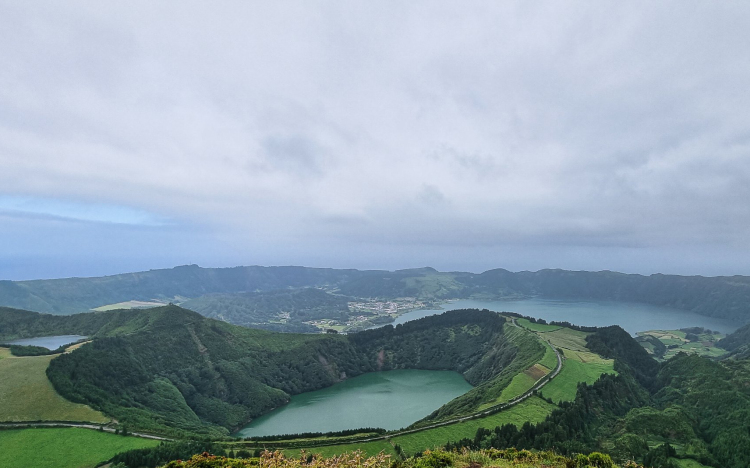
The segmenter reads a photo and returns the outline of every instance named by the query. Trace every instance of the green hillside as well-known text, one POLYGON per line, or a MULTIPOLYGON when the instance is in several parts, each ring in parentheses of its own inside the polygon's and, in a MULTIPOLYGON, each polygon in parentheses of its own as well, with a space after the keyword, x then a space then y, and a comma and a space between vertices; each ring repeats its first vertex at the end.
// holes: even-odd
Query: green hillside
POLYGON ((80 421, 104 423, 110 421, 105 416, 87 406, 67 401, 56 392, 45 374, 50 362, 56 355, 20 357, 9 356, 7 348, 0 348, 0 403, 0 421, 5 422, 36 421, 80 421))
POLYGON ((545 349, 535 338, 517 327, 505 327, 505 319, 492 312, 475 310, 453 311, 394 327, 390 326, 349 335, 323 334, 282 334, 230 325, 175 306, 149 309, 92 313, 63 317, 4 309, 0 311, 0 324, 13 335, 46 331, 49 335, 63 331, 94 336, 94 342, 53 360, 47 374, 55 389, 70 401, 87 404, 131 427, 173 434, 224 435, 248 420, 285 403, 291 395, 322 388, 346 378, 373 371, 405 368, 459 371, 476 388, 432 416, 437 419, 468 411, 499 395, 503 382, 543 357, 545 349))
POLYGON ((132 437, 125 437, 104 432, 75 428, 48 428, 40 429, 6 430, 0 431, 0 445, 2 452, 0 459, 0 468, 93 468, 120 452, 159 445, 158 441, 132 437))
MULTIPOLYGON (((103 306, 130 301, 147 301, 180 302, 208 295, 231 295, 287 289, 320 288, 352 297, 391 299, 401 297, 413 297, 422 300, 434 300, 471 297, 486 299, 537 297, 580 300, 603 300, 637 302, 686 310, 705 315, 745 322, 750 321, 750 276, 713 277, 665 275, 658 274, 647 276, 606 271, 597 272, 554 270, 512 272, 498 268, 479 274, 460 272, 439 272, 431 268, 390 271, 341 270, 298 267, 268 267, 202 268, 192 265, 167 269, 92 278, 77 278, 25 281, 0 281, 0 305, 55 314, 79 313, 103 306)), ((236 306, 226 297, 218 302, 228 310, 236 306)))
POLYGON ((330 294, 322 290, 313 288, 232 294, 210 294, 181 303, 180 306, 197 312, 204 316, 238 325, 261 328, 277 331, 300 332, 316 332, 320 329, 302 322, 324 319, 332 319, 344 323, 348 320, 350 313, 348 305, 350 298, 330 294))

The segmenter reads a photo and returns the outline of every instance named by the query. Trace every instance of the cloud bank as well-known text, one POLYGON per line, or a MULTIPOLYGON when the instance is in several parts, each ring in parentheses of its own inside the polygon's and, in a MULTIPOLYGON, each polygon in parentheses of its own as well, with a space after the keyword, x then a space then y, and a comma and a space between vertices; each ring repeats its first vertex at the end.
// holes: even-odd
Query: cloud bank
POLYGON ((750 273, 750 90, 750 7, 742 2, 543 3, 513 2, 219 2, 129 2, 0 2, 0 192, 0 200, 34 200, 51 219, 41 219, 35 210, 0 210, 0 278, 96 274, 197 262, 210 266, 260 263, 390 268, 426 265, 455 270, 569 268, 712 274, 750 273), (98 214, 92 219, 72 219, 65 207, 89 206, 98 214), (107 223, 125 213, 140 213, 124 226, 107 223))

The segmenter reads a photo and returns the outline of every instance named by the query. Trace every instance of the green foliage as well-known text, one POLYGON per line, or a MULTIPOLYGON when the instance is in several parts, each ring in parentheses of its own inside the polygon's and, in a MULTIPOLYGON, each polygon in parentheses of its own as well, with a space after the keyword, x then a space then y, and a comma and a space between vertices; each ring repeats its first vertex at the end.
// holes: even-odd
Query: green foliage
POLYGON ((649 450, 649 445, 645 439, 635 434, 627 433, 614 440, 614 448, 612 451, 614 455, 620 459, 625 460, 642 459, 649 450))
POLYGON ((659 369, 659 363, 649 356, 648 352, 633 339, 628 333, 618 326, 603 327, 586 337, 587 347, 593 352, 607 358, 616 359, 615 370, 620 371, 629 368, 639 383, 648 389, 653 389, 655 384, 654 379, 659 369))
POLYGON ((415 465, 415 468, 445 468, 452 465, 454 457, 450 453, 442 451, 430 451, 423 456, 418 458, 415 465))
POLYGON ((131 450, 117 454, 110 461, 115 466, 119 465, 123 468, 154 468, 165 464, 173 460, 184 459, 188 459, 197 454, 207 452, 217 455, 227 456, 227 454, 221 446, 215 442, 207 440, 195 441, 187 440, 189 441, 167 442, 163 442, 156 446, 131 450))
POLYGON ((88 404, 135 428, 179 435, 194 434, 220 436, 265 412, 285 403, 291 395, 326 387, 342 379, 371 371, 410 368, 433 370, 457 370, 474 384, 490 381, 518 357, 526 358, 503 334, 504 319, 489 311, 470 310, 449 312, 394 327, 390 326, 351 335, 322 334, 310 335, 279 334, 238 327, 204 318, 192 312, 173 305, 141 311, 120 311, 100 314, 111 317, 114 323, 101 326, 110 334, 132 329, 136 332, 98 339, 74 352, 55 359, 46 373, 56 389, 71 401, 88 404))
MULTIPOLYGON (((658 403, 663 406, 679 405, 692 421, 697 421, 700 436, 707 444, 710 453, 722 467, 735 468, 750 466, 750 452, 737 448, 750 446, 750 433, 747 428, 750 427, 750 389, 747 384, 750 379, 750 360, 728 360, 721 363, 693 355, 680 354, 665 363, 657 378, 662 388, 656 395, 658 403)), ((711 459, 698 447, 693 447, 699 462, 708 463, 711 459)))
POLYGON ((92 468, 106 461, 119 452, 158 445, 158 441, 132 437, 123 437, 104 432, 75 428, 47 428, 41 429, 0 430, 0 445, 2 452, 0 459, 0 468, 32 467, 37 468, 92 468))
POLYGON ((644 465, 648 468, 679 468, 675 462, 670 459, 676 456, 676 451, 670 444, 665 443, 650 450, 644 457, 644 465))
POLYGON ((606 361, 582 362, 572 359, 566 359, 563 364, 563 367, 560 373, 542 389, 541 393, 545 398, 549 398, 554 402, 558 403, 564 401, 574 401, 579 383, 593 384, 602 374, 608 373, 612 374, 615 373, 612 361, 606 361))
POLYGON ((38 346, 14 345, 9 345, 9 348, 12 355, 17 356, 39 356, 55 354, 62 351, 58 350, 52 351, 47 348, 38 346))
MULTIPOLYGON (((360 451, 346 453, 330 458, 323 458, 302 453, 285 456, 281 453, 262 452, 259 459, 244 460, 219 457, 204 453, 187 460, 168 464, 166 468, 235 468, 246 467, 275 468, 342 468, 359 467, 382 468, 438 468, 461 467, 515 468, 614 468, 615 466, 607 455, 599 453, 593 453, 572 458, 561 456, 552 452, 534 452, 514 449, 502 450, 491 449, 478 451, 448 452, 440 450, 430 451, 401 460, 394 461, 384 454, 377 454, 368 458, 360 451)), ((628 464, 625 468, 640 468, 636 464, 628 464)))
POLYGON ((733 333, 718 341, 717 346, 732 352, 736 355, 746 358, 750 357, 750 323, 737 330, 733 333))

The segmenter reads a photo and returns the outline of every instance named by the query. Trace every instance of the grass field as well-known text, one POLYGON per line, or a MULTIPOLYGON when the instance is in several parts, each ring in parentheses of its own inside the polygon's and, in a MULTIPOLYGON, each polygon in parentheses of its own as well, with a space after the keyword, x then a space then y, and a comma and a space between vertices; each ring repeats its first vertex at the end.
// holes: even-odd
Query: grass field
POLYGON ((557 359, 556 354, 550 345, 545 343, 546 350, 544 355, 540 363, 542 365, 551 371, 557 367, 557 359))
POLYGON ((46 376, 46 370, 50 361, 56 356, 35 356, 33 357, 3 357, 0 361, 0 415, 0 421, 87 421, 103 423, 109 421, 109 418, 85 405, 73 403, 65 399, 56 392, 46 376))
POLYGON ((73 428, 47 428, 41 429, 0 430, 0 451, 4 454, 0 458, 0 468, 86 468, 93 467, 120 452, 138 448, 150 447, 158 445, 158 441, 116 435, 87 429, 73 428))
MULTIPOLYGON (((656 338, 669 348, 662 359, 666 360, 681 352, 709 357, 719 357, 729 353, 725 350, 715 346, 716 342, 725 336, 723 335, 702 333, 698 335, 698 341, 689 341, 686 337, 686 333, 679 330, 652 330, 637 333, 640 336, 650 336, 656 338)), ((640 342, 651 354, 655 353, 653 344, 646 342, 640 342)))
POLYGON ((551 325, 541 324, 531 322, 527 319, 519 318, 516 322, 523 327, 536 332, 549 332, 557 330, 563 327, 555 325, 551 325))
POLYGON ((101 306, 91 310, 96 311, 108 311, 121 309, 144 308, 159 307, 167 304, 160 302, 131 301, 123 302, 101 306))
POLYGON ((393 438, 393 443, 399 444, 406 453, 410 455, 416 452, 442 445, 450 441, 457 441, 463 438, 473 438, 478 428, 482 427, 492 429, 497 426, 501 426, 508 423, 520 426, 527 421, 534 423, 542 422, 556 407, 537 397, 532 397, 523 402, 506 410, 487 417, 449 425, 393 438))
MULTIPOLYGON (((315 447, 304 449, 310 453, 319 453, 326 456, 334 455, 355 450, 362 450, 369 455, 374 455, 382 451, 392 455, 395 454, 392 444, 399 444, 408 456, 423 450, 441 446, 450 441, 457 441, 463 438, 473 438, 478 428, 482 427, 491 429, 508 423, 520 426, 527 421, 534 423, 543 421, 556 407, 537 397, 532 397, 527 400, 507 410, 487 417, 449 425, 392 438, 390 442, 386 440, 361 443, 346 444, 323 447, 315 447)), ((283 450, 287 456, 299 456, 300 449, 283 450)))
POLYGON ((563 401, 571 401, 575 399, 578 383, 583 382, 590 384, 594 382, 604 373, 615 373, 613 368, 614 362, 611 360, 606 360, 593 353, 580 353, 592 355, 595 359, 588 356, 591 360, 584 362, 580 360, 569 358, 564 361, 562 370, 558 375, 542 388, 541 393, 544 397, 549 398, 556 403, 563 401))
POLYGON ((588 351, 585 339, 588 333, 578 331, 566 328, 562 328, 552 332, 544 333, 544 338, 548 340, 553 346, 558 347, 565 348, 576 351, 588 351))
POLYGON ((514 377, 506 388, 502 392, 500 396, 497 400, 478 408, 481 410, 502 402, 506 402, 516 397, 521 395, 530 389, 536 381, 537 379, 525 372, 521 372, 514 377))

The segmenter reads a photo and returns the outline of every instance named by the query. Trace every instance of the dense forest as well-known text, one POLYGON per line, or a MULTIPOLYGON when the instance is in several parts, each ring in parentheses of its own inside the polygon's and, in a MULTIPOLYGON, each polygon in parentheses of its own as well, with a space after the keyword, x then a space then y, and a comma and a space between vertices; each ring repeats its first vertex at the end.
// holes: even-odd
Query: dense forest
MULTIPOLYGON (((490 270, 480 274, 457 272, 443 273, 430 268, 389 271, 340 270, 298 267, 268 267, 202 268, 192 265, 168 269, 93 278, 77 278, 25 281, 0 281, 0 305, 48 313, 65 314, 84 312, 96 307, 132 300, 151 300, 174 301, 200 298, 207 295, 230 295, 289 289, 318 288, 350 297, 391 299, 401 297, 413 297, 424 300, 459 298, 475 298, 492 299, 538 297, 560 299, 628 301, 671 307, 711 316, 746 322, 750 317, 750 276, 719 277, 683 276, 655 274, 647 276, 606 271, 596 272, 553 270, 513 272, 501 269, 490 270)), ((224 300, 223 308, 232 309, 231 301, 224 300)))
MULTIPOLYGON (((74 402, 85 403, 110 415, 129 427, 178 435, 202 434, 209 436, 222 436, 253 418, 285 403, 291 395, 322 388, 346 378, 374 371, 406 368, 452 370, 461 372, 469 382, 481 388, 485 384, 507 376, 521 362, 539 358, 543 352, 542 345, 518 347, 524 341, 518 336, 506 337, 503 318, 492 312, 475 310, 453 311, 401 325, 348 335, 326 334, 282 334, 230 325, 175 306, 167 306, 148 310, 108 312, 93 314, 100 322, 85 329, 70 328, 65 319, 78 323, 80 315, 61 317, 28 313, 32 318, 28 323, 18 319, 18 310, 9 313, 17 327, 87 333, 95 337, 93 342, 69 354, 62 355, 52 361, 46 373, 59 393, 74 402)), ((480 403, 469 391, 469 400, 460 406, 464 409, 480 403)))

